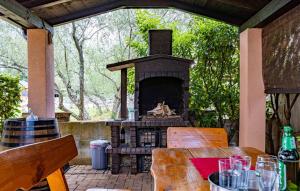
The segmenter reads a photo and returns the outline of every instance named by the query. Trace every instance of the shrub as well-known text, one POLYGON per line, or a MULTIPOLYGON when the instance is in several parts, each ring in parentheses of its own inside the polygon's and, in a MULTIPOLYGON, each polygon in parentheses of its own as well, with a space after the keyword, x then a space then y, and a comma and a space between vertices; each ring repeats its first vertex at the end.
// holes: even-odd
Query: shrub
POLYGON ((19 112, 19 107, 21 100, 21 87, 19 83, 19 81, 20 81, 18 77, 13 77, 6 74, 0 74, 0 125, 0 132, 2 132, 3 125, 3 121, 11 117, 15 117, 20 111, 19 112))

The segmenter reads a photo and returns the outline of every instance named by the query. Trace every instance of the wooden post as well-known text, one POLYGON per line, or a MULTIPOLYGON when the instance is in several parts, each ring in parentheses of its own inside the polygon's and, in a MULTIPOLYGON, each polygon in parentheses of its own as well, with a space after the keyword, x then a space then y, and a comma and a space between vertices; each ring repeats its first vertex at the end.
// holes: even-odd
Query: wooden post
POLYGON ((51 36, 47 30, 41 29, 27 29, 28 45, 28 95, 28 105, 37 116, 42 117, 55 117, 54 92, 54 54, 53 45, 51 42, 51 36))
POLYGON ((122 119, 126 119, 127 117, 127 70, 126 68, 121 70, 121 117, 122 119))

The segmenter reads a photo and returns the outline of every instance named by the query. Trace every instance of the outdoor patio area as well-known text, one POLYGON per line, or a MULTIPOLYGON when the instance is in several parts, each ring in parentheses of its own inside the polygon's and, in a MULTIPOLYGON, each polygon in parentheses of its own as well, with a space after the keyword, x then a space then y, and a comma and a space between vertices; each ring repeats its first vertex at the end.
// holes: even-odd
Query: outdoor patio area
POLYGON ((92 169, 92 166, 86 165, 76 165, 71 167, 65 175, 67 180, 70 191, 84 191, 89 188, 93 188, 98 187, 96 188, 117 189, 128 189, 132 191, 148 191, 153 190, 153 183, 152 178, 150 173, 141 173, 134 175, 127 173, 121 173, 117 175, 112 175, 110 171, 96 170, 92 169))
POLYGON ((252 1, 234 0, 16 0, 0 0, 0 191, 221 191, 247 191, 300 191, 300 0, 256 0, 252 1))

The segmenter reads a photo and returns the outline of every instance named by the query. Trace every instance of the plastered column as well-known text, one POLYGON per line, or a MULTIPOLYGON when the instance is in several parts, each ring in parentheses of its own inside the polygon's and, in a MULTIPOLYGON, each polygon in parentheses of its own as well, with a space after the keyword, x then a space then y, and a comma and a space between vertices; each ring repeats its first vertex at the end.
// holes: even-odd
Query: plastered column
POLYGON ((253 147, 258 149, 265 152, 265 110, 266 106, 265 101, 264 87, 262 73, 262 29, 247 29, 240 34, 240 119, 239 142, 239 146, 244 147, 253 147))
POLYGON ((54 92, 54 55, 53 44, 49 42, 48 32, 43 29, 27 29, 28 55, 28 97, 29 101, 28 103, 33 112, 40 117, 55 117, 54 92))

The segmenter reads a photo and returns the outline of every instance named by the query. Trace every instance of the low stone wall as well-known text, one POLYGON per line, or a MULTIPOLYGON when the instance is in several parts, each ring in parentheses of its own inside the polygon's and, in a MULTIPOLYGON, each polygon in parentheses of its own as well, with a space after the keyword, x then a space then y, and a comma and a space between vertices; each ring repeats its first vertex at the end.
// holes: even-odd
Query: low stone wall
POLYGON ((89 146, 90 141, 100 139, 104 139, 110 141, 111 139, 111 131, 109 126, 105 126, 105 122, 101 121, 78 121, 74 122, 59 122, 59 126, 60 130, 62 136, 70 134, 74 136, 78 151, 78 156, 70 162, 70 164, 83 165, 87 165, 91 164, 91 160, 89 146))

